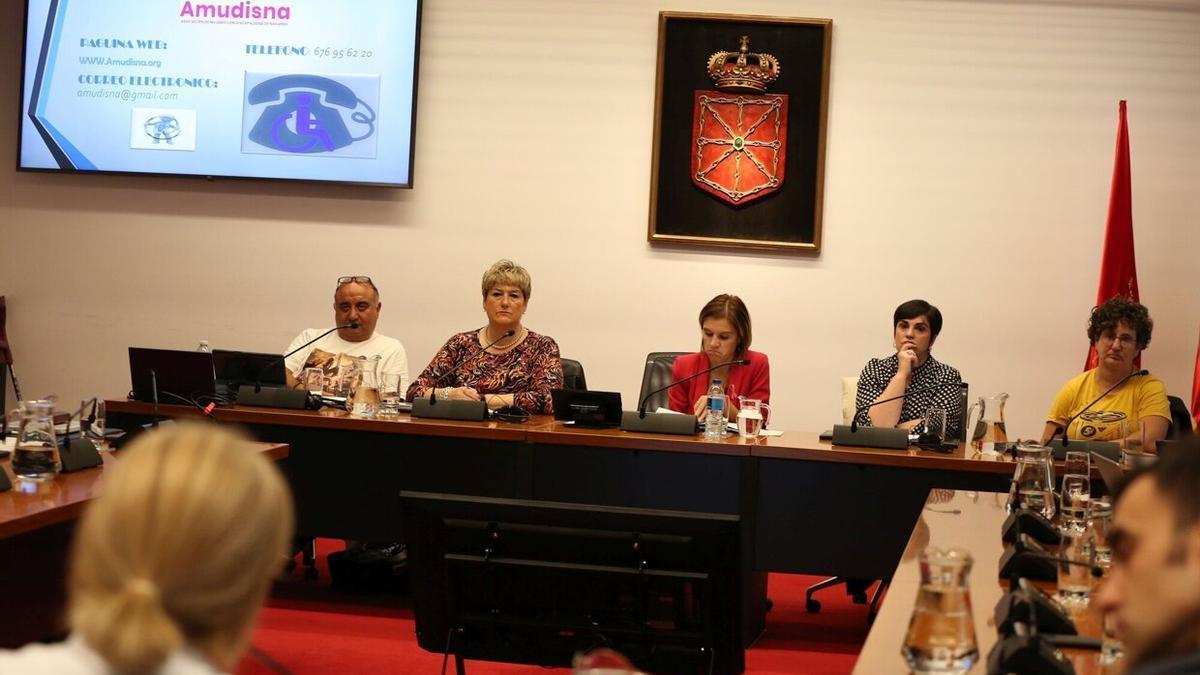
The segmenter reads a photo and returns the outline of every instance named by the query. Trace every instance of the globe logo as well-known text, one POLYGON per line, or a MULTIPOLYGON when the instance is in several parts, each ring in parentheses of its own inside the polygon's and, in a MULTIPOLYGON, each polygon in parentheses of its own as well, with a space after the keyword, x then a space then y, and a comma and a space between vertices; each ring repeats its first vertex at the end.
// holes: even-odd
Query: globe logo
POLYGON ((164 141, 168 144, 172 144, 174 139, 181 133, 181 128, 177 119, 171 115, 156 115, 147 119, 143 124, 143 128, 146 135, 153 139, 156 144, 164 141))

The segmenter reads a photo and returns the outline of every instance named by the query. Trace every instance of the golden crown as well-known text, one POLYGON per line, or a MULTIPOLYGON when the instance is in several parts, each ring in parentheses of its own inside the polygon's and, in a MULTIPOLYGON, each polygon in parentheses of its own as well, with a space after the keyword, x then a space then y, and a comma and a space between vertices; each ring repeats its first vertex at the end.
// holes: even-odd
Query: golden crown
POLYGON ((765 92, 768 86, 779 77, 780 67, 778 59, 772 55, 764 53, 749 53, 749 36, 740 36, 740 48, 738 52, 721 51, 710 56, 707 65, 707 71, 719 90, 747 92, 765 92), (750 64, 751 58, 755 60, 755 64, 750 64))

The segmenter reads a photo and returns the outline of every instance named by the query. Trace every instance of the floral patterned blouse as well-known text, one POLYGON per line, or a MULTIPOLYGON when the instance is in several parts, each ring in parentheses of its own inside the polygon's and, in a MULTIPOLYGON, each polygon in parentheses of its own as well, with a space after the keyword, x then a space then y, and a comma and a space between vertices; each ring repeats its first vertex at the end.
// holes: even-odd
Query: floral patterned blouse
POLYGON ((512 349, 502 354, 485 353, 478 341, 478 329, 455 334, 444 344, 421 374, 410 386, 407 392, 409 400, 421 395, 428 396, 430 388, 453 387, 472 387, 481 394, 514 394, 514 407, 533 414, 553 412, 550 390, 563 387, 563 375, 559 347, 552 338, 530 331, 522 342, 512 349))

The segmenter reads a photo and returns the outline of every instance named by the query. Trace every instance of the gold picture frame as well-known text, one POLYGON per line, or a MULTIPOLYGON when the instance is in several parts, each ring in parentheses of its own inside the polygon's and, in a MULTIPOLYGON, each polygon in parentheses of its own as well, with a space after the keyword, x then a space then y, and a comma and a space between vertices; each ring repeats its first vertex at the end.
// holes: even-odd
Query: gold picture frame
MULTIPOLYGON (((824 164, 832 29, 831 19, 670 12, 660 11, 648 239, 654 245, 694 246, 804 254, 819 254, 822 228, 824 164), (777 61, 777 78, 766 83, 766 95, 787 95, 783 113, 785 137, 774 138, 776 156, 783 155, 777 176, 764 169, 763 175, 773 182, 762 195, 709 189, 705 181, 693 160, 707 140, 697 128, 697 120, 703 121, 702 94, 718 88, 708 69, 718 52, 728 52, 731 65, 742 48, 743 35, 748 44, 749 62, 754 68, 760 54, 777 61)), ((732 141, 757 167, 764 165, 741 148, 742 137, 732 141)))

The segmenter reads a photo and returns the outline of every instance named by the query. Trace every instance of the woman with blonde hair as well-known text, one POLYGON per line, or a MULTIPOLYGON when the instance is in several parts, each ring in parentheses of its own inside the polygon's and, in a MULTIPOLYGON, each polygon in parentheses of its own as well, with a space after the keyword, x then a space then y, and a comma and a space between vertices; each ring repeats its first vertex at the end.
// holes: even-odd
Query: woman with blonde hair
POLYGON ((522 323, 531 293, 531 277, 525 268, 507 259, 496 262, 484 274, 482 280, 483 308, 489 321, 485 326, 451 336, 408 390, 408 400, 433 395, 446 400, 485 400, 489 409, 514 409, 530 414, 552 412, 551 390, 564 386, 559 347, 551 337, 529 330, 522 323))
POLYGON ((55 645, 30 645, 13 652, 0 652, 0 672, 43 673, 106 673, 194 675, 232 671, 243 652, 272 580, 282 569, 290 548, 294 520, 291 495, 277 467, 241 436, 213 425, 181 424, 146 433, 120 454, 116 464, 105 470, 103 493, 86 510, 73 543, 68 584, 69 640, 55 645))

